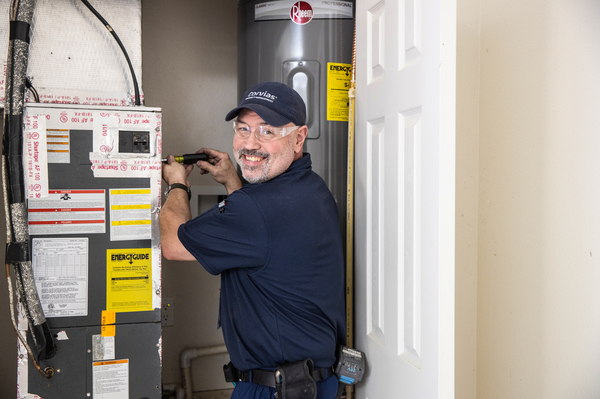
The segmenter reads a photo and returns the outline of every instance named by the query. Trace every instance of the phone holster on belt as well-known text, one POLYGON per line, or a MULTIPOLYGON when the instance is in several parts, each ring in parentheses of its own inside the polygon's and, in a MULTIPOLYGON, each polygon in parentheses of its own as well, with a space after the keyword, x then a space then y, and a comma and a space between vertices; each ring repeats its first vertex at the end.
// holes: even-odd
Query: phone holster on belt
POLYGON ((316 382, 312 375, 314 364, 311 358, 287 364, 277 367, 275 370, 276 390, 278 399, 316 399, 317 393, 317 389, 316 382))

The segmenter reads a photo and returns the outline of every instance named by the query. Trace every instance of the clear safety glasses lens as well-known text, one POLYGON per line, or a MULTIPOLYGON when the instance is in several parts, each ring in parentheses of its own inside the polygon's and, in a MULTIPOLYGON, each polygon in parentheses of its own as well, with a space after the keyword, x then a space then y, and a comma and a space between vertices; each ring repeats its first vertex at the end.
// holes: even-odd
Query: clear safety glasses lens
POLYGON ((282 138, 288 135, 295 130, 299 128, 298 126, 286 127, 274 127, 267 125, 263 125, 252 128, 244 123, 233 121, 233 127, 234 133, 240 138, 244 139, 248 138, 253 129, 256 140, 263 142, 271 142, 282 138))

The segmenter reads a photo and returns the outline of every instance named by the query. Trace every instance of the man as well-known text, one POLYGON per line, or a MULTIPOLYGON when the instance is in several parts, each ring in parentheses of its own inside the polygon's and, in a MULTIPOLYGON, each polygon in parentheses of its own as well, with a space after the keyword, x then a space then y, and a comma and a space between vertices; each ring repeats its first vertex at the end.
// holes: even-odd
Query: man
POLYGON ((220 322, 232 364, 240 372, 243 381, 237 382, 232 398, 274 398, 275 368, 310 358, 314 363, 314 374, 319 399, 330 399, 336 396, 338 382, 330 367, 334 365, 337 346, 345 343, 344 270, 341 238, 335 201, 322 179, 312 171, 310 155, 301 152, 307 133, 305 104, 299 94, 282 83, 268 82, 259 84, 248 90, 237 107, 227 114, 226 121, 234 120, 233 148, 236 160, 247 183, 243 186, 227 153, 205 148, 198 151, 208 155, 208 160, 196 163, 203 173, 210 173, 216 181, 224 185, 228 194, 226 200, 196 218, 191 219, 187 178, 194 167, 177 164, 172 155, 168 155, 168 164, 163 166, 163 178, 170 189, 160 214, 161 247, 165 258, 175 260, 196 260, 211 274, 221 274, 220 322))

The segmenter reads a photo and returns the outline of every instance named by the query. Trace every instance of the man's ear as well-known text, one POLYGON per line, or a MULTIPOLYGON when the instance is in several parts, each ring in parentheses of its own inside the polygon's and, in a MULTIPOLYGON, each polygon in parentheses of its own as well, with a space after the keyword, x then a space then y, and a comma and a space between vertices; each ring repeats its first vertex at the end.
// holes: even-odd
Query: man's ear
POLYGON ((297 153, 302 153, 304 141, 305 141, 308 133, 308 129, 306 125, 304 125, 298 129, 296 134, 294 147, 294 151, 297 155, 297 153))

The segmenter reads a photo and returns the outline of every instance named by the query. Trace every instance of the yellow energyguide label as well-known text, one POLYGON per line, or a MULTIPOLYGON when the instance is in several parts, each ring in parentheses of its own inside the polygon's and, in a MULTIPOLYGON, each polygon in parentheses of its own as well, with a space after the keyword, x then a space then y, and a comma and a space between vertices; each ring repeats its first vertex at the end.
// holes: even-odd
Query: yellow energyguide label
POLYGON ((153 310, 152 303, 152 267, 151 248, 136 248, 132 249, 111 249, 107 250, 107 298, 106 309, 118 312, 123 312, 146 311, 153 310))
POLYGON ((348 93, 350 86, 352 64, 336 63, 327 63, 327 121, 340 121, 347 122, 349 115, 349 104, 348 93))

